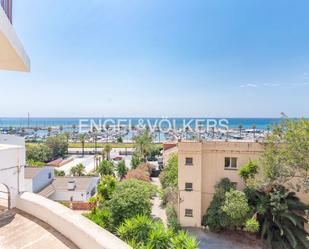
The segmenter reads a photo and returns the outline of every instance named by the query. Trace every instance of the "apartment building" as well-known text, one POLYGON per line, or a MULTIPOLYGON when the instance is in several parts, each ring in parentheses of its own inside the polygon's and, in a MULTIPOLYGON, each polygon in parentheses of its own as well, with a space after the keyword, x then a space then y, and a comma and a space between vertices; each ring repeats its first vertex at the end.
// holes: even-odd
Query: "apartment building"
POLYGON ((178 143, 179 176, 178 181, 179 190, 178 211, 179 219, 182 226, 197 227, 201 226, 202 218, 211 202, 215 191, 214 187, 222 178, 227 177, 234 183, 237 189, 243 189, 244 184, 238 173, 238 169, 243 165, 250 160, 257 160, 263 151, 263 146, 259 143, 251 141, 203 141, 199 142, 187 141, 178 143))

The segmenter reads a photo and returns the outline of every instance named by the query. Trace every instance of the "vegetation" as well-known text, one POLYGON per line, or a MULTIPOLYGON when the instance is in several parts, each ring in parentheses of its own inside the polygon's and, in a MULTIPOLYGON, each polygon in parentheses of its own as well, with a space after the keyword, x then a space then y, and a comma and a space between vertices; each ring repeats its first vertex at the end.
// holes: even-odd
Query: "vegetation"
POLYGON ((116 178, 114 176, 110 175, 107 175, 102 177, 100 182, 97 187, 97 191, 101 202, 110 200, 112 195, 116 188, 117 182, 116 178))
POLYGON ((68 143, 66 138, 65 135, 61 134, 56 136, 50 137, 48 137, 46 143, 45 141, 46 146, 50 148, 51 150, 52 157, 53 159, 61 157, 65 157, 68 153, 68 143))
POLYGON ((251 218, 246 221, 244 231, 251 233, 256 233, 258 232, 260 228, 260 224, 259 223, 256 219, 257 218, 253 217, 251 218))
POLYGON ((151 203, 150 199, 154 192, 153 186, 151 184, 143 182, 138 180, 131 179, 119 183, 111 197, 110 201, 107 203, 110 209, 112 222, 116 226, 120 225, 125 219, 132 218, 138 215, 145 215, 149 216, 151 211, 151 203))
POLYGON ((255 209, 256 215, 261 228, 260 234, 269 244, 273 248, 295 248, 304 249, 309 248, 309 242, 306 238, 307 234, 304 229, 304 225, 306 220, 303 216, 307 207, 302 203, 300 201, 293 192, 289 192, 285 187, 277 185, 269 192, 252 189, 250 191, 246 191, 249 201, 255 209))
POLYGON ((138 166, 138 167, 129 171, 128 172, 125 177, 125 179, 135 179, 147 182, 150 182, 150 176, 152 169, 152 165, 147 163, 145 163, 138 166))
POLYGON ((112 148, 110 144, 106 144, 104 147, 104 153, 106 156, 107 160, 110 160, 110 155, 112 148))
POLYGON ((60 170, 54 169, 54 172, 55 176, 65 176, 65 172, 62 170, 60 170))
POLYGON ((258 172, 258 163, 257 161, 249 160, 249 162, 247 163, 239 169, 239 174, 244 180, 246 182, 251 179, 255 179, 254 178, 258 172))
POLYGON ((160 180, 163 188, 172 187, 177 187, 178 185, 178 158, 177 154, 173 154, 169 159, 164 169, 161 173, 160 176, 160 180))
POLYGON ((126 241, 134 248, 140 249, 145 248, 149 248, 168 249, 172 248, 177 249, 197 249, 198 247, 196 240, 191 237, 186 233, 182 231, 178 233, 176 233, 169 229, 166 229, 162 223, 157 221, 153 221, 150 217, 139 215, 130 219, 126 219, 122 225, 117 229, 117 233, 120 238, 126 241))
POLYGON ((273 133, 269 135, 265 147, 265 151, 262 157, 262 165, 264 185, 266 185, 270 188, 277 185, 284 185, 288 184, 289 187, 297 191, 302 189, 305 193, 309 191, 309 121, 304 119, 298 120, 297 121, 284 118, 282 122, 273 129, 273 133))
MULTIPOLYGON (((134 144, 132 143, 107 143, 113 148, 133 148, 134 146, 134 144)), ((69 148, 82 148, 82 147, 81 143, 69 143, 69 148)), ((87 142, 88 143, 84 143, 84 148, 95 148, 95 143, 91 143, 87 142)), ((108 144, 106 143, 98 143, 97 146, 97 148, 101 148, 104 149, 104 147, 108 144)))
POLYGON ((215 193, 212 202, 211 202, 209 207, 207 210, 206 214, 203 218, 203 222, 202 222, 204 226, 208 226, 211 231, 218 232, 228 227, 229 227, 229 219, 227 215, 222 209, 223 205, 224 205, 226 196, 225 194, 232 189, 234 189, 234 186, 228 178, 224 178, 216 185, 215 189, 215 193))
POLYGON ((148 131, 146 130, 143 134, 139 135, 134 138, 135 148, 137 155, 139 155, 142 162, 146 162, 146 158, 150 155, 151 150, 153 149, 152 138, 148 131))
POLYGON ((51 160, 52 158, 52 152, 50 148, 47 145, 43 144, 30 144, 32 145, 27 144, 26 149, 26 156, 27 162, 31 162, 33 164, 36 162, 47 162, 51 160))
POLYGON ((32 160, 34 159, 29 159, 26 161, 26 165, 28 166, 35 167, 41 167, 45 165, 45 164, 44 162, 36 161, 32 160))
POLYGON ((97 173, 101 174, 99 175, 101 176, 110 175, 114 175, 115 167, 113 163, 111 161, 103 160, 100 164, 97 169, 97 173))
POLYGON ((137 153, 133 153, 131 163, 132 169, 133 169, 137 168, 140 164, 141 162, 139 154, 138 156, 137 153))
POLYGON ((242 227, 249 215, 250 208, 249 207, 248 201, 245 194, 242 192, 237 190, 231 189, 229 191, 225 193, 225 198, 224 203, 221 208, 222 211, 226 214, 228 222, 229 227, 238 228, 242 228, 242 227))
POLYGON ((176 212, 173 206, 174 205, 169 204, 166 208, 167 221, 168 225, 169 228, 173 230, 172 231, 176 233, 177 232, 181 230, 181 227, 179 222, 178 219, 176 212))
POLYGON ((117 170, 118 176, 120 179, 123 179, 126 175, 128 171, 128 168, 127 168, 124 160, 123 160, 119 162, 117 166, 117 170))
POLYGON ((78 164, 72 167, 70 171, 71 175, 76 176, 83 176, 85 172, 85 166, 81 163, 78 164))

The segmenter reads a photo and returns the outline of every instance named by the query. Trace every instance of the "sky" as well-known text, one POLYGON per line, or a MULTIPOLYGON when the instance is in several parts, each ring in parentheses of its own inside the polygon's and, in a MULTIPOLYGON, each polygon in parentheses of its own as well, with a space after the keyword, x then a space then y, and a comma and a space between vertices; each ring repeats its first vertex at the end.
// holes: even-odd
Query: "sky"
POLYGON ((28 112, 33 117, 161 117, 277 117, 283 112, 291 117, 309 117, 309 1, 305 0, 232 0, 83 0, 14 0, 13 25, 31 60, 31 73, 25 73, 0 71, 0 78, 0 117, 26 117, 28 112))

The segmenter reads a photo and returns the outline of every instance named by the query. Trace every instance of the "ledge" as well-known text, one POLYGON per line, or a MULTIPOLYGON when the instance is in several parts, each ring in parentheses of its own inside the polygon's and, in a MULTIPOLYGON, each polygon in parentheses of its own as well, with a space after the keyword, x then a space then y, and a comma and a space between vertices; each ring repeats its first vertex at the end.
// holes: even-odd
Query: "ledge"
POLYGON ((23 192, 17 197, 16 204, 17 208, 38 218, 51 226, 73 242, 81 249, 132 249, 131 247, 109 232, 103 229, 83 216, 78 214, 66 207, 58 203, 35 194, 27 192, 23 192))

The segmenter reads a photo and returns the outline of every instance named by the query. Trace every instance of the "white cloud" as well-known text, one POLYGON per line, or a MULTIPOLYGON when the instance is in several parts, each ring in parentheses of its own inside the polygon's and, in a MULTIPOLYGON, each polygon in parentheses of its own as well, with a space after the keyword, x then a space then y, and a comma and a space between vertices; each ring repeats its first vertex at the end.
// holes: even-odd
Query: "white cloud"
POLYGON ((246 88, 244 87, 249 88, 255 88, 259 87, 255 84, 247 83, 248 84, 243 84, 239 86, 242 88, 246 88))

